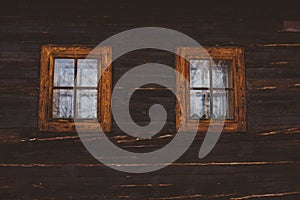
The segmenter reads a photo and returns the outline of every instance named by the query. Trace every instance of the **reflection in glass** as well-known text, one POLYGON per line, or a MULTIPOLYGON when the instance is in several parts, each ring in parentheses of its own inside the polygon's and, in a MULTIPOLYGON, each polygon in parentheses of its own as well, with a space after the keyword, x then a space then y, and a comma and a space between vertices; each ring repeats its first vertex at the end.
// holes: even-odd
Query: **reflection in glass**
POLYGON ((190 86, 191 88, 198 87, 203 87, 208 88, 210 83, 210 61, 208 60, 190 60, 190 86))
POLYGON ((221 91, 223 90, 217 91, 213 91, 213 118, 218 119, 233 119, 233 92, 231 91, 221 91))
POLYGON ((78 59, 77 74, 77 86, 84 87, 97 87, 98 79, 98 60, 96 59, 78 59))
POLYGON ((210 95, 209 91, 205 90, 190 90, 190 118, 193 119, 206 119, 210 118, 210 95))
POLYGON ((77 112, 78 118, 97 118, 97 90, 77 90, 77 112))
POLYGON ((210 60, 190 60, 190 119, 207 119, 211 118, 218 119, 233 119, 233 108, 234 102, 233 87, 232 60, 215 60, 214 62, 210 62, 210 60), (212 105, 210 103, 210 92, 213 92, 212 105), (212 73, 210 78, 210 72, 212 73), (210 81, 213 84, 211 86, 210 81))
POLYGON ((74 117, 73 106, 73 99, 74 97, 73 90, 58 89, 54 89, 56 90, 53 90, 53 118, 72 118, 74 117))
POLYGON ((212 71, 212 87, 215 88, 231 88, 233 87, 232 80, 232 62, 228 60, 217 60, 213 62, 212 71))
POLYGON ((74 59, 55 59, 54 62, 54 86, 66 87, 70 87, 74 86, 74 59))

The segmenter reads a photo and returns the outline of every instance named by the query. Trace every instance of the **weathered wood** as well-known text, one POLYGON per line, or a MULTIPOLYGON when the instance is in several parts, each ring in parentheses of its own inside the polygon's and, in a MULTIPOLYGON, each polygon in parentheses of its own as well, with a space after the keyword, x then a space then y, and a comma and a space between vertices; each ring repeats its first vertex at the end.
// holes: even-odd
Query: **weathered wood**
MULTIPOLYGON (((85 56, 100 58, 98 71, 101 79, 97 88, 98 92, 98 106, 97 115, 99 119, 102 129, 107 132, 111 129, 111 100, 112 72, 110 63, 111 63, 111 47, 102 47, 92 50, 94 51, 90 54, 92 47, 72 46, 62 46, 46 45, 41 47, 40 85, 39 102, 38 125, 39 131, 68 132, 76 132, 74 120, 61 119, 57 120, 52 120, 52 100, 54 69, 54 57, 64 57, 73 58, 85 56)), ((95 129, 98 125, 98 121, 90 120, 84 120, 86 121, 76 123, 77 126, 87 130, 95 129)))
MULTIPOLYGON (((212 59, 208 56, 210 56, 214 59, 222 59, 231 60, 232 64, 234 92, 233 114, 234 118, 232 119, 225 119, 223 127, 223 132, 246 132, 246 89, 244 55, 243 49, 234 47, 214 48, 208 48, 203 49, 192 47, 181 47, 177 49, 176 64, 176 69, 186 80, 190 80, 189 69, 190 69, 189 62, 190 59, 212 59)), ((189 87, 180 75, 177 75, 176 80, 176 90, 179 101, 177 101, 176 110, 176 125, 178 130, 180 122, 185 131, 193 130, 197 130, 203 132, 207 132, 209 125, 212 121, 211 120, 203 121, 199 125, 198 121, 193 121, 188 115, 190 108, 189 97, 190 99, 189 87)))
MULTIPOLYGON (((89 1, 84 6, 82 2, 70 1, 29 1, 11 0, 1 4, 0 12, 0 105, 0 199, 7 199, 183 199, 264 199, 268 198, 285 199, 300 199, 300 179, 299 135, 300 63, 299 33, 282 32, 283 20, 299 20, 299 9, 298 2, 264 1, 198 1, 177 3, 173 1, 89 1), (247 98, 247 133, 231 133, 223 134, 212 152, 201 161, 198 157, 198 152, 205 134, 198 133, 195 141, 186 153, 172 165, 155 172, 144 174, 130 174, 118 172, 107 167, 95 160, 85 149, 76 133, 39 132, 38 128, 40 52, 40 47, 46 44, 69 45, 89 45, 94 46, 114 34, 133 28, 146 26, 154 26, 170 28, 186 34, 205 46, 237 46, 245 49, 246 90, 247 98)), ((145 126, 149 123, 148 109, 155 103, 160 103, 165 107, 168 115, 166 124, 162 131, 151 139, 138 140, 123 133, 113 120, 111 132, 107 135, 112 142, 127 150, 135 152, 147 152, 157 150, 170 142, 176 133, 175 96, 165 89, 156 85, 148 85, 149 89, 140 89, 135 92, 130 102, 130 112, 133 119, 137 124, 145 126)), ((129 70, 138 65, 152 62, 165 64, 175 69, 175 56, 168 52, 147 49, 131 52, 117 59, 112 65, 112 81, 114 86, 121 76, 129 70)), ((116 88, 127 93, 128 88, 116 88)))

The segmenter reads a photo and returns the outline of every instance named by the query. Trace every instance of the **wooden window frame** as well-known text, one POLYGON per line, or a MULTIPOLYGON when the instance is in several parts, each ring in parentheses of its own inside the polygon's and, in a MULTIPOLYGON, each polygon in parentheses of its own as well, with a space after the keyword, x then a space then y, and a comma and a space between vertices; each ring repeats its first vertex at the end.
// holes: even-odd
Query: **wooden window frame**
MULTIPOLYGON (((246 132, 246 86, 245 75, 244 52, 243 48, 233 47, 206 47, 205 49, 207 53, 202 50, 198 48, 190 47, 177 47, 176 64, 176 70, 182 75, 189 81, 189 70, 190 66, 189 61, 195 59, 208 59, 207 52, 212 59, 218 59, 231 60, 232 62, 233 81, 234 95, 234 112, 233 110, 234 119, 226 119, 224 122, 223 132, 246 132)), ((176 104, 176 128, 178 129, 181 122, 182 129, 186 131, 198 129, 198 132, 207 132, 211 119, 201 119, 200 122, 193 120, 188 116, 190 97, 190 85, 186 86, 181 78, 177 76, 176 81, 177 96, 179 99, 176 104), (180 108, 179 101, 182 105, 182 111, 180 108)))
POLYGON ((56 132, 76 132, 74 119, 54 119, 51 117, 52 105, 52 93, 54 70, 54 58, 72 58, 76 59, 85 58, 88 54, 90 58, 97 57, 99 66, 98 70, 99 74, 98 80, 99 80, 97 89, 98 89, 97 115, 98 120, 88 119, 80 121, 76 121, 76 126, 80 126, 83 130, 94 130, 101 124, 102 130, 106 132, 111 130, 112 119, 111 114, 111 100, 112 78, 112 71, 111 67, 112 51, 110 47, 102 47, 94 49, 88 46, 66 46, 46 45, 41 46, 40 73, 40 79, 39 102, 38 125, 39 131, 56 132), (100 76, 105 66, 108 66, 102 74, 102 78, 100 80, 100 76), (90 54, 92 50, 93 54, 90 54))

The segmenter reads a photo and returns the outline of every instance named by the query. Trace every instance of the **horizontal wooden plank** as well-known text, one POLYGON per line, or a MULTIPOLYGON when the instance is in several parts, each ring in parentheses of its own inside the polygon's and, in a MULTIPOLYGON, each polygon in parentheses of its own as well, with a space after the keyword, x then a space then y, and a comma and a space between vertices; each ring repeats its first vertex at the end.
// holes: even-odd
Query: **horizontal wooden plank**
MULTIPOLYGON (((279 65, 288 65, 286 66, 292 65, 299 66, 299 56, 300 48, 298 47, 278 47, 274 46, 276 47, 257 47, 246 50, 245 56, 247 65, 245 65, 249 68, 264 68, 273 67, 279 65)), ((292 43, 297 43, 298 39, 296 41, 292 43)))
POLYGON ((298 65, 290 66, 282 65, 278 66, 278 65, 273 67, 267 68, 247 68, 246 72, 247 76, 247 80, 251 80, 268 79, 291 79, 300 77, 300 63, 299 61, 298 65))
MULTIPOLYGON (((73 1, 30 1, 11 0, 0 6, 0 35, 3 39, 0 44, 0 199, 146 199, 150 200, 181 199, 225 199, 238 200, 256 198, 260 199, 271 198, 300 199, 299 153, 300 141, 299 113, 300 63, 299 34, 279 32, 284 19, 298 19, 298 6, 292 4, 272 1, 248 2, 203 2, 197 1, 180 4, 169 1, 156 1, 140 2, 136 0, 129 2, 115 0, 103 2, 98 6, 95 1, 86 6, 73 1), (72 44, 95 45, 116 33, 133 28, 145 26, 153 26, 169 28, 185 33, 203 45, 212 46, 237 46, 245 48, 247 92, 247 122, 248 128, 247 133, 223 133, 216 146, 208 156, 200 160, 197 156, 205 134, 198 133, 194 142, 184 155, 170 166, 155 172, 143 174, 129 174, 116 171, 105 166, 92 157, 82 144, 77 133, 51 133, 37 131, 40 46, 44 44, 72 44)), ((133 120, 140 125, 146 125, 149 121, 148 111, 152 104, 162 104, 166 109, 168 116, 166 125, 162 131, 150 139, 138 140, 123 133, 114 121, 112 131, 106 134, 110 140, 123 149, 138 153, 154 151, 168 144, 176 134, 175 125, 175 98, 171 92, 156 85, 151 85, 149 89, 141 89, 135 92, 130 101, 130 110, 133 120)), ((129 53, 121 57, 113 63, 113 79, 114 85, 124 73, 138 65, 152 62, 165 64, 174 68, 175 62, 174 55, 156 50, 142 50, 129 53)), ((172 76, 157 76, 162 79, 172 80, 172 76)), ((116 88, 126 94, 126 87, 116 88)), ((121 107, 126 106, 122 100, 117 106, 121 107)), ((93 136, 85 136, 92 140, 93 136)), ((151 73, 150 67, 146 74, 151 73)))
MULTIPOLYGON (((208 157, 203 160, 203 162, 244 161, 295 161, 300 159, 299 155, 292 152, 299 151, 299 132, 300 128, 293 130, 283 130, 280 132, 272 134, 262 134, 267 132, 244 134, 236 134, 223 133, 220 139, 214 149, 208 157)), ((59 164, 78 163, 95 163, 95 159, 85 150, 76 134, 66 135, 39 133, 31 133, 31 135, 21 138, 17 144, 3 143, 0 148, 0 152, 2 163, 55 163, 59 164), (44 160, 45 155, 47 155, 47 159, 44 160)), ((125 149, 137 152, 142 151, 151 151, 154 149, 160 148, 167 144, 175 134, 171 133, 165 134, 166 137, 155 137, 151 140, 132 140, 127 135, 123 136, 120 132, 108 134, 109 139, 125 149)), ((204 134, 199 133, 197 139, 183 158, 184 162, 199 162, 197 155, 203 139, 204 134)))
POLYGON ((163 198, 187 195, 207 195, 226 194, 233 197, 244 196, 248 194, 272 193, 276 192, 293 191, 298 191, 300 185, 296 183, 300 176, 295 176, 293 172, 299 168, 299 165, 282 165, 236 166, 217 166, 213 167, 209 166, 170 166, 160 171, 146 174, 130 174, 122 173, 100 166, 90 166, 82 167, 78 166, 42 167, 1 167, 6 176, 1 176, 1 183, 5 186, 4 191, 17 196, 23 194, 28 197, 50 197, 63 198, 72 197, 77 189, 76 196, 92 196, 86 193, 93 193, 94 197, 103 198, 107 197, 116 198, 123 196, 145 198, 163 198), (23 177, 20 179, 15 179, 18 177, 23 177), (251 175, 255 172, 255 176, 251 175), (51 178, 48 174, 52 174, 51 178))

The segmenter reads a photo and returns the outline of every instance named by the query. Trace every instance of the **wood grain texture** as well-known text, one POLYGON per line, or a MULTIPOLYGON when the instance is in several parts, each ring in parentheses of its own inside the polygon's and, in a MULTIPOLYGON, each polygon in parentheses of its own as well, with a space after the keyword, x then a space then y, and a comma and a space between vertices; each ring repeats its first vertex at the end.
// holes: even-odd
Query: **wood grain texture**
MULTIPOLYGON (((300 127, 299 121, 300 75, 300 40, 299 33, 280 32, 284 20, 299 20, 299 4, 279 1, 197 1, 177 3, 173 1, 117 1, 89 1, 85 3, 67 0, 59 1, 34 1, 10 0, 3 3, 0 8, 0 38, 0 148, 0 199, 177 199, 299 199, 300 181, 299 173, 300 127), (246 81, 247 133, 223 133, 216 146, 208 156, 199 161, 197 155, 205 134, 198 133, 195 141, 186 153, 171 166, 155 172, 144 174, 128 174, 115 171, 96 161, 85 149, 76 133, 38 132, 40 69, 40 47, 47 44, 70 45, 89 45, 93 47, 114 34, 133 28, 145 26, 156 26, 174 29, 188 35, 204 46, 236 46, 244 48, 246 81)), ((112 120, 111 131, 107 135, 111 141, 125 149, 135 152, 149 152, 160 148, 169 143, 176 133, 175 96, 158 85, 152 85, 150 89, 139 89, 130 100, 130 112, 133 119, 139 125, 149 124, 148 108, 156 102, 165 106, 168 115, 166 124, 162 131, 150 140, 138 140, 123 133, 112 120)), ((121 76, 135 66, 146 63, 156 62, 168 65, 175 69, 175 56, 163 51, 147 49, 128 53, 112 63, 112 81, 114 86, 121 76)), ((127 88, 116 88, 125 92, 127 88)))

